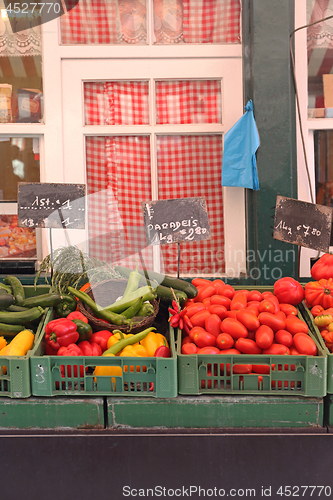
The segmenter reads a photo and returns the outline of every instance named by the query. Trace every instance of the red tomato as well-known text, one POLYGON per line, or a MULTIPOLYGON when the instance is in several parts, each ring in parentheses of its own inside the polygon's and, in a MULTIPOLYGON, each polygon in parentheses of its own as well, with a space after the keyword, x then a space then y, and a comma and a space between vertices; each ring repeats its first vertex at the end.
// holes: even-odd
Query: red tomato
POLYGON ((275 304, 276 308, 276 312, 280 310, 280 305, 279 301, 276 296, 275 296, 273 292, 267 291, 262 293, 263 300, 269 300, 273 302, 275 304))
POLYGON ((188 334, 187 336, 185 336, 182 340, 182 344, 180 345, 183 345, 191 342, 191 340, 188 334))
POLYGON ((293 336, 297 333, 303 333, 307 334, 308 332, 308 327, 306 323, 302 320, 299 318, 292 316, 294 317, 290 317, 286 318, 285 325, 285 329, 291 333, 293 336))
POLYGON ((269 374, 270 372, 270 366, 268 365, 252 365, 252 372, 260 374, 269 374))
MULTIPOLYGON (((287 316, 286 315, 283 311, 279 310, 281 311, 279 311, 275 313, 274 313, 276 317, 281 318, 279 319, 285 320, 287 316)), ((293 315, 289 315, 293 317, 295 316, 293 315)))
POLYGON ((197 353, 198 354, 219 354, 220 352, 221 351, 217 348, 212 346, 205 346, 207 347, 200 348, 197 353))
POLYGON ((187 343, 183 345, 181 349, 181 354, 186 355, 193 354, 197 354, 198 350, 198 347, 193 343, 187 343))
POLYGON ((256 301, 260 302, 262 299, 262 293, 260 291, 256 290, 250 290, 247 298, 249 303, 249 301, 256 301))
POLYGON ((208 309, 208 308, 210 305, 210 297, 206 298, 202 301, 204 302, 202 302, 206 309, 208 309))
POLYGON ((234 295, 231 301, 230 308, 230 310, 242 309, 246 307, 247 305, 247 300, 245 292, 237 291, 234 295))
POLYGON ((248 332, 245 326, 240 322, 236 319, 232 318, 225 318, 221 323, 221 331, 224 333, 228 333, 235 339, 242 337, 244 338, 248 336, 248 332))
POLYGON ((208 346, 215 346, 216 344, 216 337, 203 329, 200 331, 198 331, 193 334, 193 342, 200 348, 208 346))
POLYGON ((297 308, 291 304, 281 303, 280 304, 280 310, 286 314, 286 316, 289 315, 293 315, 297 316, 298 312, 297 313, 297 308))
POLYGON ((237 319, 237 312, 240 310, 234 310, 230 311, 227 311, 226 314, 226 318, 232 318, 237 319))
POLYGON ((207 279, 201 278, 194 278, 191 283, 196 287, 198 288, 199 287, 205 286, 209 284, 212 284, 212 281, 207 279))
POLYGON ((255 336, 255 341, 260 349, 268 349, 273 343, 274 338, 274 334, 273 329, 266 325, 261 325, 257 330, 255 336))
POLYGON ((242 323, 247 329, 248 330, 255 330, 260 327, 260 323, 258 317, 253 313, 246 308, 237 312, 236 317, 236 319, 242 323))
POLYGON ((289 355, 290 353, 290 351, 288 347, 281 344, 273 343, 269 348, 262 351, 262 354, 275 355, 289 355))
POLYGON ((293 338, 295 348, 302 354, 307 355, 316 356, 317 354, 317 348, 315 343, 310 336, 304 333, 296 333, 293 338))
POLYGON ((311 312, 314 317, 315 317, 322 314, 324 310, 324 307, 322 305, 318 304, 311 308, 311 312))
POLYGON ((223 295, 223 291, 226 285, 225 284, 222 280, 218 279, 215 280, 214 279, 212 283, 215 289, 217 295, 223 295))
POLYGON ((211 314, 215 314, 219 316, 221 320, 225 318, 226 316, 227 310, 225 306, 216 304, 213 304, 209 306, 208 310, 211 314))
POLYGON ((216 341, 216 346, 221 350, 230 349, 233 347, 234 343, 234 339, 227 333, 221 333, 217 336, 216 341))
POLYGON ((195 304, 194 299, 191 299, 187 298, 187 299, 183 306, 185 308, 189 307, 189 306, 194 304, 194 302, 195 304))
POLYGON ((277 307, 276 309, 276 304, 271 300, 265 299, 261 301, 258 307, 259 312, 268 312, 273 313, 278 311, 277 307))
POLYGON ((258 306, 257 306, 253 304, 249 305, 244 309, 251 312, 257 316, 258 318, 259 312, 258 306))
POLYGON ((273 331, 277 331, 281 329, 285 329, 285 320, 278 316, 279 313, 277 313, 261 312, 258 317, 261 325, 265 325, 270 327, 273 331))
POLYGON ((262 350, 257 344, 256 342, 250 339, 246 338, 238 338, 236 342, 235 343, 235 348, 239 350, 241 353, 246 354, 261 354, 262 350))
POLYGON ((290 349, 290 355, 302 355, 296 348, 292 346, 290 349))
POLYGON ((187 309, 186 315, 190 318, 195 314, 200 311, 205 309, 205 307, 203 303, 195 303, 194 305, 190 305, 187 309))
POLYGON ((191 316, 191 322, 193 325, 194 326, 200 326, 204 328, 206 319, 212 314, 208 311, 209 310, 204 309, 191 316))
POLYGON ((204 299, 210 297, 215 294, 215 290, 214 286, 211 283, 204 286, 198 288, 198 293, 194 300, 197 302, 203 302, 204 299))
POLYGON ((235 293, 235 290, 232 285, 226 284, 224 290, 223 289, 223 294, 224 296, 229 298, 232 299, 235 293))
POLYGON ((274 293, 280 303, 288 303, 293 305, 297 305, 303 301, 305 294, 304 290, 302 286, 299 282, 294 279, 290 277, 281 278, 274 283, 274 293))
POLYGON ((228 310, 230 309, 231 299, 227 297, 218 295, 214 295, 210 297, 211 305, 220 305, 224 306, 228 310))
POLYGON ((194 343, 194 335, 203 331, 206 332, 204 328, 199 326, 194 326, 189 332, 189 337, 192 343, 193 341, 194 343))
POLYGON ((222 354, 229 355, 237 355, 242 353, 237 349, 233 348, 229 348, 231 349, 221 350, 220 355, 222 354))
POLYGON ((250 374, 252 371, 252 365, 248 364, 245 365, 237 364, 233 366, 233 373, 236 374, 250 374))
POLYGON ((210 333, 216 337, 221 333, 221 320, 219 316, 215 314, 209 314, 211 315, 207 317, 205 321, 205 330, 210 333))
POLYGON ((292 346, 293 342, 293 337, 289 331, 282 329, 275 333, 274 339, 275 343, 282 344, 290 348, 292 346))

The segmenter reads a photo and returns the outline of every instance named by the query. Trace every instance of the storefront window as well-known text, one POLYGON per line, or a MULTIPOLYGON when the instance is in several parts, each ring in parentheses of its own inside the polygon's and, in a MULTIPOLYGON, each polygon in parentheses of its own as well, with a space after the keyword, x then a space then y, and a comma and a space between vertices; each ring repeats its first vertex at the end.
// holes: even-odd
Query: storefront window
POLYGON ((42 43, 40 26, 35 15, 18 13, 14 15, 13 11, 9 20, 4 2, 0 0, 0 9, 1 13, 0 20, 0 123, 7 123, 11 122, 20 123, 34 123, 43 121, 43 89, 42 66, 42 43), (22 24, 22 31, 19 30, 22 24))
POLYGON ((0 139, 0 179, 2 179, 0 186, 0 201, 17 201, 18 182, 39 182, 40 178, 39 147, 39 142, 38 138, 24 137, 10 137, 2 136, 0 139))
POLYGON ((333 113, 333 20, 332 18, 322 22, 316 22, 333 15, 333 1, 307 0, 307 23, 312 25, 307 28, 307 49, 308 71, 308 118, 333 118, 333 113))

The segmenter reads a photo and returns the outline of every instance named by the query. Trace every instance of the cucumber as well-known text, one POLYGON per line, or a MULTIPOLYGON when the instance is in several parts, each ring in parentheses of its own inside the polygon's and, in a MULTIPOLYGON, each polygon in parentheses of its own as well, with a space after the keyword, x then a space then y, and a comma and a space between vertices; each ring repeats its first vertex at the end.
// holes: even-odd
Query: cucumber
POLYGON ((13 304, 14 304, 15 300, 14 296, 6 292, 7 293, 1 293, 0 296, 0 309, 6 309, 13 304))
POLYGON ((14 305, 10 305, 7 309, 6 307, 6 311, 11 312, 17 312, 28 311, 29 309, 28 307, 24 307, 13 304, 14 305))
MULTIPOLYGON (((149 278, 155 280, 159 283, 158 287, 156 289, 157 294, 162 300, 165 299, 166 301, 174 298, 172 292, 170 288, 173 288, 176 293, 176 290, 184 292, 186 294, 186 298, 183 296, 182 300, 190 298, 196 298, 198 291, 196 287, 190 283, 182 279, 168 276, 158 273, 149 270, 149 278), (169 292, 163 288, 158 291, 159 286, 169 288, 169 292)), ((128 277, 131 269, 121 266, 115 266, 115 270, 124 276, 128 277)), ((144 270, 138 270, 142 276, 140 283, 146 285, 148 281, 148 285, 150 284, 149 280, 147 280, 144 274, 144 270)), ((155 286, 152 284, 153 288, 155 286)))
POLYGON ((13 295, 15 299, 15 303, 18 304, 25 299, 25 294, 23 286, 19 279, 15 276, 7 276, 2 280, 5 284, 10 286, 12 290, 12 295, 13 295))
POLYGON ((34 307, 26 311, 18 312, 14 312, 0 311, 0 323, 10 324, 15 325, 24 325, 29 322, 36 320, 41 317, 44 312, 44 309, 40 307, 34 307))
POLYGON ((46 294, 38 295, 31 297, 27 298, 21 302, 20 302, 19 306, 26 307, 30 308, 39 306, 43 308, 49 307, 53 307, 57 305, 61 302, 62 298, 62 296, 58 294, 52 294, 48 293, 46 294))
POLYGON ((24 325, 16 325, 10 324, 0 323, 0 336, 11 337, 17 336, 15 335, 26 328, 25 327, 24 325))
POLYGON ((179 301, 180 305, 183 305, 186 301, 188 297, 186 293, 180 290, 176 290, 176 289, 171 290, 171 288, 165 286, 159 285, 158 285, 156 289, 157 296, 159 297, 162 302, 166 303, 170 303, 175 299, 174 294, 175 294, 177 300, 179 301))

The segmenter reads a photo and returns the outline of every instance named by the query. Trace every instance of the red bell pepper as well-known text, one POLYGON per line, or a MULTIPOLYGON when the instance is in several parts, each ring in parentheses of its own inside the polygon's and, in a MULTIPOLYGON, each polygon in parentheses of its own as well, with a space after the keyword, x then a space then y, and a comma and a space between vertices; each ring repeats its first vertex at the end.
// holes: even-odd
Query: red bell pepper
POLYGON ((48 323, 45 328, 45 337, 46 343, 54 349, 58 351, 60 347, 67 346, 72 343, 75 343, 79 338, 79 334, 77 331, 77 325, 72 321, 65 318, 59 318, 48 323))
MULTIPOLYGON (((62 356, 83 356, 83 352, 82 351, 77 344, 73 343, 74 344, 69 344, 68 346, 64 346, 60 347, 57 353, 57 355, 62 356)), ((61 365, 61 377, 64 378, 65 376, 65 370, 67 370, 67 376, 71 378, 72 374, 71 365, 61 365)), ((74 365, 73 368, 73 374, 76 379, 78 375, 78 370, 76 365, 74 365)), ((82 378, 84 375, 84 369, 83 365, 80 365, 79 368, 80 377, 82 378)))
POLYGON ((171 352, 169 347, 165 346, 161 346, 157 348, 154 355, 156 357, 160 357, 167 358, 171 357, 171 352))
POLYGON ((57 353, 57 355, 62 356, 83 356, 83 353, 81 349, 78 345, 74 343, 71 343, 66 346, 64 346, 60 347, 57 353))
POLYGON ((93 333, 89 340, 89 342, 99 344, 103 352, 107 349, 107 345, 108 339, 114 334, 110 331, 106 330, 100 330, 100 331, 93 333))
POLYGON ((88 323, 88 318, 83 314, 79 311, 72 311, 67 317, 67 319, 71 320, 78 319, 86 323, 88 323))
POLYGON ((96 343, 90 342, 86 340, 79 343, 78 346, 81 350, 84 356, 101 356, 102 354, 102 350, 100 345, 96 343))

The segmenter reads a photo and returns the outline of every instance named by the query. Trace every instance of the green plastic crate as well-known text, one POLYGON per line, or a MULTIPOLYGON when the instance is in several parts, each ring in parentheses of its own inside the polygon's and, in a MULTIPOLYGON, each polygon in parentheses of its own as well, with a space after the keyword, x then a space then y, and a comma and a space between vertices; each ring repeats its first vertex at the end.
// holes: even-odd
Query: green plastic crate
POLYGON ((313 335, 316 339, 318 343, 327 357, 327 394, 333 394, 333 355, 326 346, 324 341, 321 335, 319 330, 314 322, 314 318, 311 312, 304 302, 300 306, 300 310, 310 329, 313 335))
MULTIPOLYGON (((30 357, 32 350, 29 350, 26 356, 0 356, 0 397, 21 398, 27 398, 31 395, 30 372, 30 357)), ((49 286, 39 285, 35 288, 34 286, 24 286, 25 296, 28 297, 39 295, 49 292, 49 286)), ((34 347, 38 342, 43 330, 44 321, 47 314, 47 309, 45 313, 42 317, 36 329, 34 347)))
MULTIPOLYGON (((43 332, 31 355, 31 387, 33 396, 58 396, 62 395, 77 396, 125 396, 167 398, 177 397, 177 363, 174 336, 170 334, 170 340, 171 358, 141 357, 118 357, 86 356, 80 357, 45 355, 45 345, 44 341, 45 325, 54 317, 51 309, 45 320, 43 332), (95 366, 109 366, 120 367, 123 373, 119 376, 101 376, 95 377, 94 371, 95 366)), ((169 326, 169 332, 173 329, 169 326)))
MULTIPOLYGON (((181 330, 177 329, 178 392, 182 395, 216 394, 223 395, 233 394, 254 395, 287 395, 313 397, 324 397, 327 393, 327 354, 310 329, 309 334, 316 344, 319 356, 249 355, 205 355, 201 354, 195 355, 181 355, 181 344, 182 334, 181 330), (242 364, 270 365, 270 374, 233 374, 233 366, 242 364)), ((273 291, 273 287, 245 287, 249 290, 273 291)), ((236 290, 244 287, 235 286, 236 290)), ((299 309, 299 317, 303 319, 299 309)))

